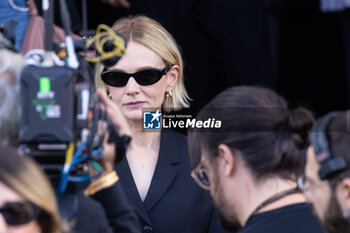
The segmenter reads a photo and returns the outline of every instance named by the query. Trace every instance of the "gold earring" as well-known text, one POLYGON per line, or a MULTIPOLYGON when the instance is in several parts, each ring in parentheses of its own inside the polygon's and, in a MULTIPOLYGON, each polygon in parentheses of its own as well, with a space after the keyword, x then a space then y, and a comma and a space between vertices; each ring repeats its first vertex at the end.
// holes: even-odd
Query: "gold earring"
POLYGON ((169 91, 168 92, 167 91, 165 95, 166 97, 167 98, 171 98, 173 94, 171 93, 173 92, 169 91))

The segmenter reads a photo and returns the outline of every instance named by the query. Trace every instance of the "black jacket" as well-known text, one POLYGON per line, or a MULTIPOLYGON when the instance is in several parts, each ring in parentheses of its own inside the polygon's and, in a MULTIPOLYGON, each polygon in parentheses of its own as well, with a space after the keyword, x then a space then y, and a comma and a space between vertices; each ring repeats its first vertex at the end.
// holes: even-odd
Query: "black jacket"
POLYGON ((82 192, 78 192, 75 204, 77 205, 74 221, 74 226, 72 230, 73 233, 140 233, 138 220, 133 210, 130 206, 123 191, 123 189, 119 180, 117 183, 110 187, 102 190, 89 197, 85 196, 82 192))
POLYGON ((125 192, 130 204, 138 216, 142 232, 147 233, 217 233, 224 232, 219 226, 218 222, 214 216, 214 210, 209 192, 200 188, 191 177, 190 173, 191 171, 186 137, 179 133, 172 131, 162 131, 160 147, 158 160, 147 196, 143 203, 140 197, 126 158, 116 165, 116 169, 125 192))
POLYGON ((125 194, 119 181, 117 183, 110 187, 102 190, 93 195, 92 198, 98 201, 103 207, 107 217, 109 224, 115 233, 139 233, 140 231, 136 216, 134 212, 128 203, 125 194))

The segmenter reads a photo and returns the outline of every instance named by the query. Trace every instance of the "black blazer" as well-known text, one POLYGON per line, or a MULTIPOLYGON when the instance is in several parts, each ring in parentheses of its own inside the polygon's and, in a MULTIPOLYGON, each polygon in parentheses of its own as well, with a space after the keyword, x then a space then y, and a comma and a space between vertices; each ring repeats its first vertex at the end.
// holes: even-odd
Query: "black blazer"
MULTIPOLYGON (((104 189, 91 196, 94 199, 100 203, 103 207, 110 226, 112 227, 114 233, 139 233, 140 231, 138 224, 137 218, 134 212, 128 203, 124 192, 120 183, 121 182, 117 182, 117 183, 110 187, 104 189)), ((105 231, 97 231, 99 232, 108 233, 105 231)))
POLYGON ((179 133, 172 131, 166 131, 162 130, 161 137, 159 156, 149 190, 144 201, 141 200, 129 166, 126 158, 116 165, 116 169, 128 200, 130 204, 138 216, 142 232, 147 233, 217 233, 224 232, 219 226, 218 222, 214 216, 214 210, 209 192, 200 188, 191 177, 190 173, 191 171, 186 137, 179 133))
POLYGON ((121 184, 118 182, 110 187, 101 190, 91 196, 85 196, 82 191, 77 194, 77 203, 77 209, 74 220, 74 226, 71 233, 140 233, 140 230, 137 217, 127 200, 121 184))

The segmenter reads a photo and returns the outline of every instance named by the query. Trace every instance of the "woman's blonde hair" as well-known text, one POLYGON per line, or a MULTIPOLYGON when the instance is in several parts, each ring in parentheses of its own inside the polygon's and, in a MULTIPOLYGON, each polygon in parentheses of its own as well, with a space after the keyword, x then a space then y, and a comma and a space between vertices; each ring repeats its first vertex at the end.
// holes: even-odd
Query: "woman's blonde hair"
POLYGON ((38 223, 41 228, 41 232, 46 233, 62 233, 56 198, 50 183, 40 168, 33 162, 31 158, 24 156, 20 156, 13 150, 8 148, 0 147, 0 181, 13 190, 25 199, 41 208, 44 213, 39 215, 37 219, 38 223))
MULTIPOLYGON (((165 97, 162 108, 166 111, 173 109, 177 110, 189 106, 189 97, 184 85, 183 68, 183 62, 180 50, 174 39, 166 29, 160 24, 154 20, 145 16, 131 16, 123 18, 116 21, 112 28, 115 31, 123 35, 127 42, 131 40, 140 44, 150 49, 160 56, 165 64, 173 65, 177 65, 180 67, 179 76, 172 93, 172 97, 165 97)), ((104 67, 100 62, 96 68, 96 82, 97 88, 102 88, 107 90, 107 87, 101 79, 100 74, 103 71, 104 67)))

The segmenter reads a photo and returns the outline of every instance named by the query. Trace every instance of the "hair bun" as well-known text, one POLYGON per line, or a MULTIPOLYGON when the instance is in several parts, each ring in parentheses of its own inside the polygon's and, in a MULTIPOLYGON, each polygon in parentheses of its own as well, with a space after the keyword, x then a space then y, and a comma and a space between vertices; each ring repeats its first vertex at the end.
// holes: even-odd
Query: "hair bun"
POLYGON ((288 116, 288 129, 291 134, 294 141, 299 148, 300 149, 305 148, 309 143, 309 141, 308 136, 314 122, 314 117, 311 111, 308 110, 304 108, 298 108, 291 111, 288 116))

